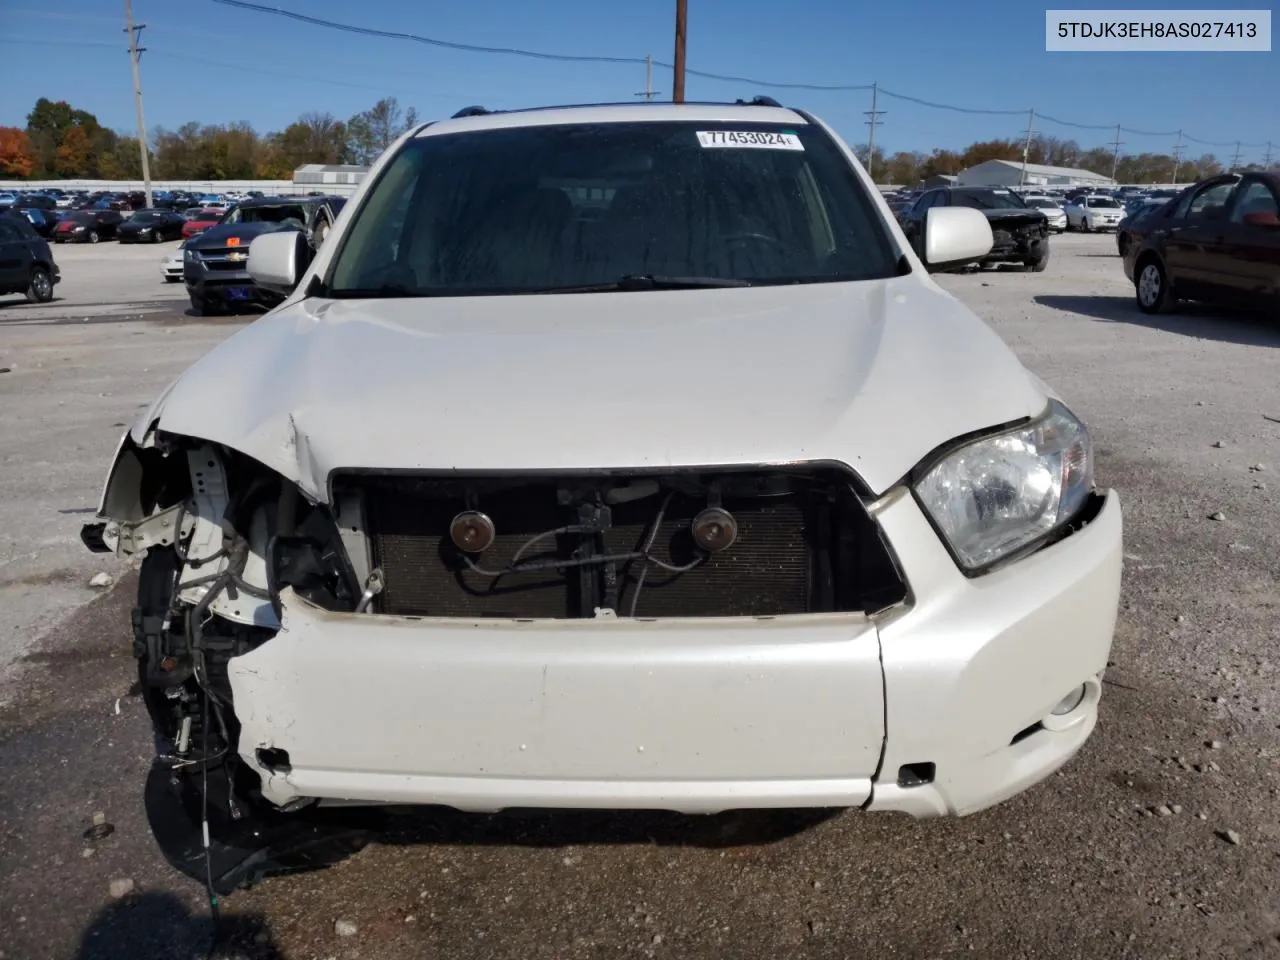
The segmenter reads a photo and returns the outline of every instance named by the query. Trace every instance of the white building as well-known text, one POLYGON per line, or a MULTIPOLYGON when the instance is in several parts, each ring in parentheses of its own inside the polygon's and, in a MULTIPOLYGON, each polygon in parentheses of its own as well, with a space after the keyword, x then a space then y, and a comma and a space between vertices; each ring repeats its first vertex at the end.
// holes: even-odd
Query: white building
POLYGON ((354 165, 305 164, 294 171, 292 184, 294 192, 301 193, 316 191, 329 195, 344 196, 351 196, 368 171, 369 167, 354 165))
POLYGON ((956 186, 996 186, 1013 187, 1024 183, 1029 186, 1111 186, 1115 184, 1114 180, 1088 170, 1032 164, 1025 164, 1025 179, 1023 179, 1024 165, 1019 161, 989 160, 961 171, 956 178, 956 186))

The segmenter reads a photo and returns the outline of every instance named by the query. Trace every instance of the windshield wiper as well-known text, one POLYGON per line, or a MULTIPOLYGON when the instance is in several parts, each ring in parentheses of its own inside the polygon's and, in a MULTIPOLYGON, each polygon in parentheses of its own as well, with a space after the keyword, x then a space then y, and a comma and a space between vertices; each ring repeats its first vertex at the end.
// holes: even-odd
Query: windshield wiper
POLYGON ((746 287, 752 285, 750 281, 731 278, 688 276, 671 276, 647 274, 632 274, 623 276, 614 282, 573 286, 543 288, 531 291, 532 293, 553 294, 669 289, 697 289, 746 287))

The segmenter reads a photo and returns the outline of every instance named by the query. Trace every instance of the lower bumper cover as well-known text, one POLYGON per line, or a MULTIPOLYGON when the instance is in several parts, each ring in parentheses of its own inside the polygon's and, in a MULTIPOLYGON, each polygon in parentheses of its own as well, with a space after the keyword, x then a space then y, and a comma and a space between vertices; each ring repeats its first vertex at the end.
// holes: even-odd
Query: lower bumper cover
POLYGON ((900 558, 915 601, 878 622, 850 614, 727 620, 464 621, 329 613, 284 592, 282 629, 275 638, 229 664, 243 759, 261 775, 265 797, 280 805, 302 798, 359 803, 440 803, 476 812, 515 807, 635 808, 707 813, 736 808, 864 805, 921 816, 968 813, 998 802, 1053 772, 1078 750, 1096 722, 1096 694, 1050 728, 1013 738, 1045 718, 1072 688, 1096 682, 1107 661, 1118 603, 1121 549, 1120 510, 1114 493, 1084 529, 1030 557, 974 580, 962 576, 911 496, 901 491, 876 506, 876 516, 900 558), (931 782, 898 787, 899 767, 925 764, 937 770, 931 782))

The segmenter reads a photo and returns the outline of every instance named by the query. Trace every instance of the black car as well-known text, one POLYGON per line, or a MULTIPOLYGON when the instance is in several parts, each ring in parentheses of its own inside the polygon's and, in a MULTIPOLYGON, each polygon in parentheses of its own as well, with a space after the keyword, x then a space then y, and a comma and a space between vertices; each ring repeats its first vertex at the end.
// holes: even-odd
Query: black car
POLYGON ((46 238, 51 238, 59 219, 55 211, 36 207, 26 208, 15 207, 12 212, 25 217, 40 236, 46 238))
POLYGON ((54 287, 60 280, 60 274, 48 243, 38 235, 26 217, 12 212, 0 213, 0 295, 23 292, 31 302, 47 302, 53 298, 54 287))
POLYGON ((135 212, 117 228, 117 238, 120 243, 131 243, 136 242, 153 243, 181 238, 185 217, 171 211, 151 209, 143 209, 135 212))
POLYGON ((987 217, 993 232, 993 246, 991 252, 979 261, 983 265, 1004 262, 1021 263, 1034 272, 1042 272, 1049 261, 1048 221, 1043 211, 1027 206, 1017 195, 1006 189, 995 187, 945 187, 926 191, 900 218, 903 229, 916 252, 923 258, 924 225, 928 210, 936 206, 964 206, 978 209, 987 217))
POLYGON ((194 314, 205 315, 221 313, 240 305, 254 304, 269 307, 278 303, 284 298, 256 286, 248 272, 247 265, 250 245, 254 237, 276 231, 301 229, 296 223, 256 221, 217 225, 185 240, 183 274, 194 314))
POLYGON ((75 210, 61 218, 54 230, 53 239, 57 242, 83 242, 96 243, 103 239, 111 239, 115 237, 119 226, 123 220, 121 214, 113 210, 94 210, 75 210))

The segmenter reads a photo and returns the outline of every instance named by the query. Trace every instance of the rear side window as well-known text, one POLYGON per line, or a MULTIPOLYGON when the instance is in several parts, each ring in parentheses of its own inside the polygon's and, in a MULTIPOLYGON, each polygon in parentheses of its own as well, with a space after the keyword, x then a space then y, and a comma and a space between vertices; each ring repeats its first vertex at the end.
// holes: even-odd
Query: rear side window
POLYGON ((520 127, 421 137, 407 142, 379 178, 342 241, 328 280, 333 296, 464 295, 534 292, 611 283, 628 276, 700 277, 764 284, 844 281, 892 276, 897 259, 883 223, 844 155, 825 133, 809 124, 660 122, 654 121, 520 127))

